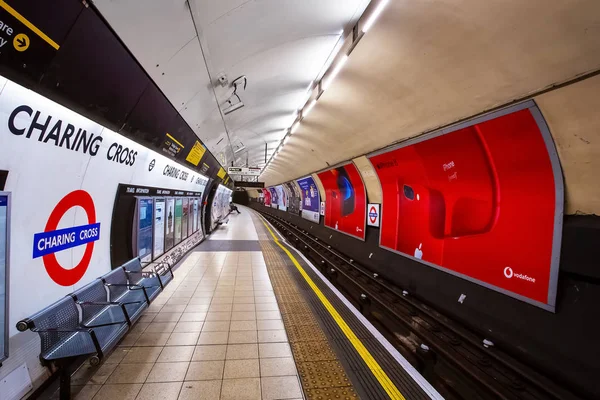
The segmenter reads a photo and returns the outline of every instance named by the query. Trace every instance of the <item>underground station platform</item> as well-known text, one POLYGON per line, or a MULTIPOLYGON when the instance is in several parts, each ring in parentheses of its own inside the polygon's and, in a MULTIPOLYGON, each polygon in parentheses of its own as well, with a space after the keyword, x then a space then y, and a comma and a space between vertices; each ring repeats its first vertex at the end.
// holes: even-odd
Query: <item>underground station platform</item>
MULTIPOLYGON (((258 212, 241 206, 241 213, 229 215, 229 220, 185 257, 173 270, 174 278, 157 297, 115 348, 98 366, 86 360, 71 377, 71 397, 78 399, 351 399, 421 399, 442 397, 339 291, 258 212)), ((60 391, 56 382, 39 398, 60 398, 60 391)))

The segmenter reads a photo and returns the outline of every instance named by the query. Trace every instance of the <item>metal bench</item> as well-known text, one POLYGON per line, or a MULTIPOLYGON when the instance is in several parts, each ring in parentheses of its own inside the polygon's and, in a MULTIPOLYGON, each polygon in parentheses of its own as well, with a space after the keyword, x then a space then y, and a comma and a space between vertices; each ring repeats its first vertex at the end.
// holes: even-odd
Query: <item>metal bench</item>
POLYGON ((102 277, 102 281, 108 289, 108 297, 109 301, 122 304, 131 323, 135 322, 141 315, 144 310, 150 305, 150 300, 145 287, 130 283, 128 276, 123 267, 118 267, 102 277))
POLYGON ((60 399, 70 399, 70 383, 73 366, 82 364, 83 360, 91 355, 90 361, 91 365, 98 365, 104 357, 121 339, 150 303, 173 278, 173 273, 169 265, 165 263, 154 264, 143 268, 138 257, 117 268, 47 307, 30 317, 19 321, 16 326, 19 331, 30 330, 39 334, 41 341, 40 359, 43 365, 53 363, 60 368, 60 399))
POLYGON ((169 264, 165 263, 148 263, 143 267, 139 256, 122 265, 125 270, 131 283, 144 287, 151 302, 174 277, 173 273, 169 264))
POLYGON ((113 307, 117 312, 101 312, 102 324, 91 316, 95 314, 89 307, 97 307, 83 302, 78 304, 73 297, 69 295, 30 317, 17 323, 17 330, 22 331, 30 330, 39 334, 41 341, 41 347, 40 360, 44 366, 53 363, 60 368, 60 399, 70 399, 70 386, 72 370, 72 366, 76 364, 76 359, 82 357, 81 362, 91 354, 90 363, 97 366, 100 361, 118 342, 128 330, 128 324, 121 306, 113 307))

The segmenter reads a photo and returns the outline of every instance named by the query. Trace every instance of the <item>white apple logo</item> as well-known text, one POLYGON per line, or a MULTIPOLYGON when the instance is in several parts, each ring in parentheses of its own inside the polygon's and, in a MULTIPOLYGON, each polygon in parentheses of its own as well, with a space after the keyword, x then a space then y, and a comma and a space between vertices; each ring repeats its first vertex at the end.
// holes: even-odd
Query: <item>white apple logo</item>
POLYGON ((421 251, 422 245, 422 243, 420 243, 418 247, 418 248, 415 249, 414 256, 415 258, 422 259, 423 253, 422 249, 421 251))

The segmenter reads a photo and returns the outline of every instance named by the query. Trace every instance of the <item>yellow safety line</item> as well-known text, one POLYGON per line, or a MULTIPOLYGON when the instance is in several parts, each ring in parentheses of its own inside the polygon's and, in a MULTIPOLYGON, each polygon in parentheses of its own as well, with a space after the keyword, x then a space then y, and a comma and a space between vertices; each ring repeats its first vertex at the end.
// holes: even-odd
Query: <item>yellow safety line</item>
POLYGON ((59 45, 51 39, 39 29, 25 18, 19 13, 4 1, 0 0, 0 6, 35 33, 55 49, 57 50, 59 49, 59 45))
POLYGON ((266 223, 262 221, 265 226, 277 244, 288 256, 322 303, 359 354, 391 399, 398 400, 405 400, 405 398, 383 370, 377 362, 329 301, 306 272, 296 259, 287 248, 283 246, 266 223))
POLYGON ((183 148, 186 148, 183 145, 172 136, 168 133, 166 133, 167 137, 168 137, 172 140, 177 144, 183 148))

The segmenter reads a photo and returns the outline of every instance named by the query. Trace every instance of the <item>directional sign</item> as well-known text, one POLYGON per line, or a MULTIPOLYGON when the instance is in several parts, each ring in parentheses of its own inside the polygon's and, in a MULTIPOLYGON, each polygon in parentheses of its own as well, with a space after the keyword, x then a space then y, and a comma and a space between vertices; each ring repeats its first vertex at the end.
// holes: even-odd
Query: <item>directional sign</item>
POLYGON ((29 37, 25 34, 24 33, 20 33, 15 36, 15 37, 13 41, 14 46, 17 51, 22 52, 28 49, 29 47, 30 41, 29 37))
MULTIPOLYGON (((34 2, 14 2, 14 8, 5 1, 0 0, 0 72, 4 73, 5 68, 15 72, 23 73, 29 77, 40 78, 46 71, 60 46, 56 42, 21 13, 25 12, 32 15, 31 8, 36 6, 34 2)), ((55 23, 61 23, 60 19, 55 23)), ((51 14, 48 18, 52 18, 51 14)))
POLYGON ((369 203, 367 209, 367 225, 370 226, 379 227, 380 225, 380 204, 373 204, 369 203))
POLYGON ((257 167, 229 167, 228 170, 229 175, 255 176, 259 176, 261 172, 261 168, 257 167))

